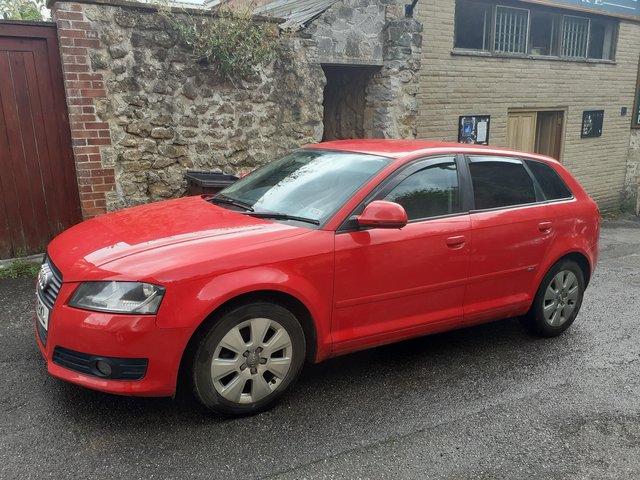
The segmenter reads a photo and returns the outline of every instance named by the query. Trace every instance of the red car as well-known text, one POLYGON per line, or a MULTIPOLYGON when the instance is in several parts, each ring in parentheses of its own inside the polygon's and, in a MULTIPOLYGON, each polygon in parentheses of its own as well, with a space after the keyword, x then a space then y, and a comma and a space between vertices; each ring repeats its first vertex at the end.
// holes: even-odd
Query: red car
POLYGON ((52 240, 38 279, 35 332, 50 373, 64 380, 101 391, 128 395, 173 396, 179 374, 187 375, 200 402, 222 415, 246 415, 267 409, 292 385, 305 361, 319 362, 333 356, 405 339, 519 315, 530 329, 543 336, 558 336, 574 322, 597 261, 600 220, 597 206, 562 165, 547 157, 494 148, 417 141, 357 140, 324 143, 300 149, 251 173, 214 196, 188 197, 127 209, 85 221, 52 240))

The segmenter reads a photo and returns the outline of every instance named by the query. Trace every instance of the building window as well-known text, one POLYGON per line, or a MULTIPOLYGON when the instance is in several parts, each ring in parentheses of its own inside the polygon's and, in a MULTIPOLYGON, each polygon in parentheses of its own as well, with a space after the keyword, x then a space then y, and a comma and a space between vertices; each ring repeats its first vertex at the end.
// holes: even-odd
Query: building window
POLYGON ((587 55, 587 49, 589 30, 589 18, 570 16, 564 16, 562 28, 562 56, 567 57, 585 58, 587 55))
POLYGON ((559 23, 554 15, 548 12, 531 11, 531 18, 529 36, 529 53, 533 55, 558 56, 558 39, 559 23))
POLYGON ((456 48, 480 50, 489 50, 489 43, 492 21, 492 7, 488 4, 464 1, 458 1, 456 4, 456 48))
POLYGON ((537 6, 529 8, 519 8, 501 5, 487 1, 469 0, 456 0, 454 48, 475 50, 505 54, 526 54, 536 56, 551 56, 570 59, 599 59, 612 60, 614 56, 618 21, 613 19, 594 15, 569 15, 556 8, 537 6))
POLYGON ((494 51, 505 53, 525 53, 527 44, 527 34, 529 19, 529 11, 525 9, 497 6, 495 20, 495 36, 494 51))

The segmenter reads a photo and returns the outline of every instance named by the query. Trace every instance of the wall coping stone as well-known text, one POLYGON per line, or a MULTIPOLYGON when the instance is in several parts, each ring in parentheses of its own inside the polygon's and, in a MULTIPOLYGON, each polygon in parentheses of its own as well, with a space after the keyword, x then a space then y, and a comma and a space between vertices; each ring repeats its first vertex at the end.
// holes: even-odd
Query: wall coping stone
MULTIPOLYGON (((52 10, 57 3, 74 3, 92 5, 113 6, 131 9, 144 10, 152 12, 156 12, 160 10, 159 5, 145 2, 140 2, 133 0, 47 0, 46 6, 52 10)), ((217 16, 217 10, 198 8, 191 8, 183 6, 173 6, 168 9, 174 13, 186 13, 192 15, 212 16, 217 16)), ((256 15, 252 15, 255 20, 279 24, 286 20, 270 16, 256 15)))

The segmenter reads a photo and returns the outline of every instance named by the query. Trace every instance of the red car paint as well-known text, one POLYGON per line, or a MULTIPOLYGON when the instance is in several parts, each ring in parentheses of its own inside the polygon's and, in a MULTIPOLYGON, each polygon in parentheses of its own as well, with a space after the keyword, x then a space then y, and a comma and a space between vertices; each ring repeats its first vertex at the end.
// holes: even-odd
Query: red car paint
POLYGON ((319 362, 336 355, 417 336, 527 313, 542 277, 557 260, 570 253, 583 256, 592 274, 598 257, 599 215, 595 204, 563 166, 547 157, 494 148, 430 142, 377 140, 350 140, 324 143, 307 147, 374 154, 395 159, 352 197, 321 229, 305 228, 252 217, 208 203, 200 197, 190 197, 131 208, 85 221, 61 234, 48 246, 48 254, 63 276, 63 284, 50 315, 47 345, 37 340, 52 375, 89 388, 127 395, 172 396, 175 391, 179 367, 188 343, 201 323, 226 302, 253 292, 278 292, 296 299, 307 308, 314 325, 310 361, 319 362), (465 213, 412 223, 401 229, 373 229, 337 232, 338 227, 382 180, 414 159, 451 153, 493 155, 540 160, 552 165, 575 195, 571 200, 465 213), (91 312, 67 305, 79 283, 91 280, 143 281, 163 286, 167 290, 157 315, 131 315, 91 312), (51 361, 55 345, 101 356, 150 359, 145 377, 138 381, 106 380, 65 369, 51 361))

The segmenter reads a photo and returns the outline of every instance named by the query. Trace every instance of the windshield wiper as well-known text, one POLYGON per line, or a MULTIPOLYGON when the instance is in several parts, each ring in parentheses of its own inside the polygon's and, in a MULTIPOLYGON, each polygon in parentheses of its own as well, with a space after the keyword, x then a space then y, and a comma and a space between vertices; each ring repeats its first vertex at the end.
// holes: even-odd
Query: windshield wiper
POLYGON ((270 212, 252 212, 246 214, 258 218, 267 218, 287 220, 298 221, 312 224, 316 225, 320 225, 320 221, 315 219, 297 216, 282 213, 270 212))
POLYGON ((252 212, 255 210, 251 206, 245 203, 231 198, 223 195, 218 195, 220 196, 215 196, 207 198, 206 200, 213 203, 218 203, 227 205, 231 205, 242 209, 248 212, 252 212))

